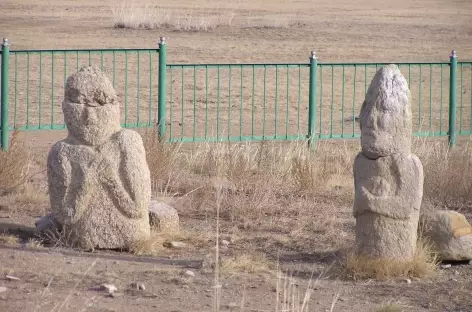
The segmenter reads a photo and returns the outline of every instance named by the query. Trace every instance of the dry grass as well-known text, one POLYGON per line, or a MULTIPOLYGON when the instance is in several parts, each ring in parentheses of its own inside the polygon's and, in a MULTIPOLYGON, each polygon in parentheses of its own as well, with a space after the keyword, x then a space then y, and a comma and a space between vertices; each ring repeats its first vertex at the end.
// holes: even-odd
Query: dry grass
POLYGON ((405 308, 400 305, 394 304, 387 304, 383 305, 378 309, 377 308, 376 312, 402 312, 407 311, 405 308))
POLYGON ((221 26, 231 26, 235 15, 233 11, 222 10, 218 9, 205 12, 194 10, 189 10, 184 13, 158 7, 149 3, 142 5, 138 5, 134 2, 124 2, 120 5, 114 5, 112 8, 113 19, 115 28, 146 29, 158 29, 163 27, 170 28, 174 30, 189 31, 208 31, 221 26))
POLYGON ((153 256, 161 254, 165 250, 164 243, 166 242, 166 238, 160 235, 153 234, 149 239, 145 240, 141 240, 134 243, 131 247, 129 251, 134 254, 139 256, 143 255, 148 256, 153 256))
POLYGON ((33 249, 39 249, 44 247, 41 240, 36 239, 34 238, 30 238, 26 244, 25 243, 25 247, 33 249))
POLYGON ((0 235, 0 244, 5 245, 5 246, 16 247, 20 245, 20 241, 18 237, 17 236, 5 233, 1 234, 0 235))
POLYGON ((230 275, 238 273, 266 273, 270 272, 275 269, 275 265, 270 261, 262 254, 243 254, 228 258, 222 259, 220 272, 226 275, 230 275))
POLYGON ((472 202, 472 194, 469 189, 472 189, 472 148, 469 141, 462 143, 455 148, 450 149, 445 140, 437 141, 417 139, 415 151, 420 158, 424 168, 424 199, 434 205, 442 208, 444 207, 457 210, 466 209, 470 210, 472 202))
POLYGON ((0 150, 0 195, 8 193, 14 190, 17 190, 24 186, 27 180, 29 172, 31 160, 31 156, 28 150, 20 139, 19 136, 19 132, 15 131, 12 135, 9 145, 8 151, 6 152, 0 150))
POLYGON ((351 252, 346 256, 346 261, 344 265, 344 273, 348 278, 356 280, 361 279, 367 279, 372 278, 378 280, 383 280, 401 278, 413 278, 411 277, 422 278, 432 276, 436 270, 438 259, 432 250, 430 244, 420 238, 417 243, 417 247, 415 257, 410 261, 400 261, 388 259, 371 259, 364 256, 359 256, 351 252))

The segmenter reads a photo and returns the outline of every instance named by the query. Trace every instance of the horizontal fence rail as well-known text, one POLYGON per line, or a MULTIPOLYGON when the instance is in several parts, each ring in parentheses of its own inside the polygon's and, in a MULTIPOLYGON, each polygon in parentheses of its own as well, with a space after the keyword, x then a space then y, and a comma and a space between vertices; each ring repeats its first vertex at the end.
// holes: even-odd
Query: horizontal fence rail
MULTIPOLYGON (((121 106, 121 123, 125 128, 159 127, 159 137, 168 142, 200 142, 266 140, 309 140, 359 138, 358 116, 368 88, 378 68, 391 63, 320 63, 313 52, 309 62, 296 64, 166 64, 166 39, 161 37, 159 47, 154 49, 91 49, 69 50, 9 50, 8 41, 4 40, 1 52, 1 146, 4 151, 8 146, 8 132, 17 129, 22 131, 65 129, 62 111, 62 104, 67 78, 81 67, 92 65, 100 67, 113 83, 121 106)), ((415 136, 448 136, 451 145, 455 145, 456 135, 472 135, 472 61, 458 61, 454 51, 447 62, 411 63, 395 63, 407 80, 411 94, 413 132, 415 136)))

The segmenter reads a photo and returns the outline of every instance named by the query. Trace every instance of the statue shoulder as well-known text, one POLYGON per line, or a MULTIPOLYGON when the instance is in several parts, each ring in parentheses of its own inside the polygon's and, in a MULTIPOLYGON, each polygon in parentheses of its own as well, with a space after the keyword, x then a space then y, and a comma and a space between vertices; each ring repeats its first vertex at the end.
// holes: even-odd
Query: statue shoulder
POLYGON ((123 150, 128 150, 128 149, 132 150, 137 149, 144 148, 142 136, 137 132, 133 130, 127 129, 121 129, 117 134, 117 138, 120 145, 123 150))

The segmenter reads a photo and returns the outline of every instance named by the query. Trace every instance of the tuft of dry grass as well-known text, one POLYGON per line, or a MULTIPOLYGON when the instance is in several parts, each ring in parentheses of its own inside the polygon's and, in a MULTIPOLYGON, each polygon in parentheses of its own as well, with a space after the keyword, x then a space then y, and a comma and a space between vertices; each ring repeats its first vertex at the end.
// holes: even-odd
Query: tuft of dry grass
POLYGON ((221 262, 220 273, 230 275, 238 273, 266 273, 270 272, 275 269, 275 265, 266 257, 262 254, 250 253, 252 254, 246 254, 238 255, 228 258, 223 258, 221 262))
POLYGON ((383 305, 377 309, 376 308, 376 312, 402 312, 407 311, 403 306, 396 304, 385 304, 383 305))
POLYGON ((29 238, 27 244, 26 242, 25 247, 33 249, 40 249, 44 247, 42 243, 43 242, 34 238, 29 238))
POLYGON ((20 243, 19 237, 7 233, 3 233, 1 234, 0 235, 0 244, 11 247, 17 247, 21 244, 20 243))
POLYGON ((140 6, 133 2, 128 2, 124 1, 120 6, 116 4, 112 6, 112 15, 115 28, 146 29, 158 29, 164 27, 171 28, 175 30, 186 31, 209 31, 221 26, 231 26, 235 15, 234 11, 224 10, 212 10, 208 12, 203 12, 195 10, 186 12, 181 14, 171 10, 161 8, 150 3, 140 6))
POLYGON ((155 128, 146 131, 143 136, 143 142, 146 152, 146 159, 151 175, 151 182, 153 193, 160 193, 166 195, 171 188, 172 190, 172 184, 178 177, 176 167, 179 159, 180 145, 164 143, 158 139, 158 132, 157 128, 155 128))
POLYGON ((423 239, 418 239, 416 253, 413 259, 409 261, 401 261, 389 259, 372 259, 364 256, 360 256, 350 252, 347 254, 344 266, 344 273, 346 277, 356 280, 361 279, 367 279, 372 278, 378 280, 385 280, 399 278, 410 278, 414 277, 421 278, 432 276, 436 270, 438 262, 438 258, 432 250, 430 244, 423 239))
POLYGON ((166 238, 160 235, 152 235, 149 239, 136 241, 130 248, 129 252, 139 256, 145 255, 146 256, 153 256, 157 255, 161 253, 165 250, 164 243, 166 242, 166 238))
POLYGON ((24 144, 19 137, 19 132, 15 131, 12 135, 8 151, 5 152, 0 150, 0 163, 2 164, 0 167, 0 195, 13 191, 24 186, 27 180, 29 172, 31 160, 30 154, 24 144))

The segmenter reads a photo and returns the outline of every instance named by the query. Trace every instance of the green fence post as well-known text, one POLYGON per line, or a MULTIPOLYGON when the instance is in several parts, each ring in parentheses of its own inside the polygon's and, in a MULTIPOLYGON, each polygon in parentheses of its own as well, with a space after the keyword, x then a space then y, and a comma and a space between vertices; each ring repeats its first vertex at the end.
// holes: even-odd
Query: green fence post
POLYGON ((166 120, 166 79, 167 59, 166 61, 167 56, 166 47, 167 49, 166 37, 160 37, 159 48, 159 66, 158 89, 158 134, 159 140, 163 139, 165 134, 166 120))
POLYGON ((308 137, 310 146, 315 143, 316 121, 316 103, 317 95, 316 97, 317 87, 317 58, 313 50, 310 57, 310 66, 309 89, 309 104, 308 111, 309 109, 308 116, 308 137))
POLYGON ((448 135, 449 141, 449 146, 453 148, 456 144, 456 110, 457 104, 456 100, 457 86, 457 56, 455 50, 452 50, 450 57, 450 77, 449 100, 449 131, 448 135))
POLYGON ((9 80, 8 82, 9 60, 9 46, 8 39, 4 38, 2 45, 2 52, 1 61, 2 59, 1 68, 1 93, 0 97, 1 105, 1 119, 0 123, 1 137, 1 147, 3 151, 8 151, 8 139, 9 141, 8 132, 8 96, 9 92, 8 88, 9 80))

